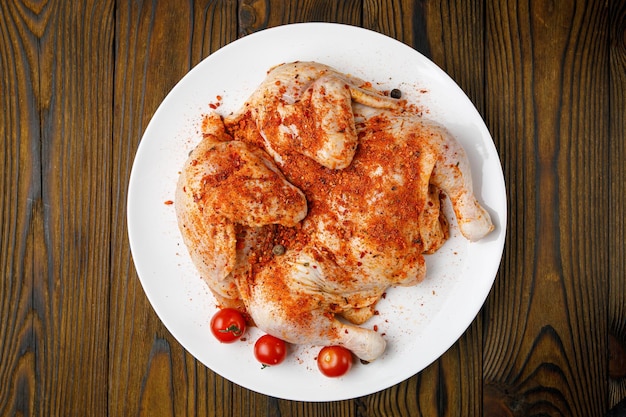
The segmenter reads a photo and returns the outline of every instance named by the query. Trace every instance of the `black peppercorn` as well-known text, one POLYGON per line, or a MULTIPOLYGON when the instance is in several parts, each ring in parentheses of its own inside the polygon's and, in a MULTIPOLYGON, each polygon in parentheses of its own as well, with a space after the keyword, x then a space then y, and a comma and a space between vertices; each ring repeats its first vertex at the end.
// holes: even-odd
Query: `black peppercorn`
POLYGON ((284 254, 286 250, 285 246, 278 244, 274 246, 272 250, 273 254, 279 256, 284 254))

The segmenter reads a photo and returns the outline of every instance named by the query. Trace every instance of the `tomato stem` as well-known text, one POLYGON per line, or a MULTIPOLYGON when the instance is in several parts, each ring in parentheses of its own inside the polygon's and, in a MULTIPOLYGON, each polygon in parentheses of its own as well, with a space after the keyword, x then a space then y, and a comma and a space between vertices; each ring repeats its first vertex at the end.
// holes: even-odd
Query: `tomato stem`
POLYGON ((241 329, 237 326, 237 325, 233 324, 231 325, 225 329, 218 330, 220 331, 218 332, 225 333, 231 333, 235 336, 240 336, 242 333, 241 329))

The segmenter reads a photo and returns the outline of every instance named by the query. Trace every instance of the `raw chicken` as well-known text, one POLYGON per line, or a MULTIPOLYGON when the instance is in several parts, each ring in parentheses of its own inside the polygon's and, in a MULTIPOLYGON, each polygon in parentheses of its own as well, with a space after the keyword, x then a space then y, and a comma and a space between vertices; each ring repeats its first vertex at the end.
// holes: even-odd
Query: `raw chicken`
POLYGON ((450 198, 462 235, 474 242, 494 229, 489 216, 473 196, 469 162, 460 144, 441 126, 421 118, 402 101, 393 99, 373 89, 371 84, 318 63, 299 62, 275 66, 239 112, 223 120, 213 114, 205 120, 205 138, 192 153, 181 174, 178 185, 176 203, 179 224, 195 265, 222 305, 244 308, 261 330, 294 344, 343 345, 364 361, 373 361, 385 351, 385 340, 379 333, 358 326, 371 317, 377 302, 389 286, 413 286, 424 279, 426 272, 423 254, 435 252, 448 239, 448 225, 440 206, 442 198, 450 198))
POLYGON ((280 224, 286 226, 295 226, 305 217, 307 210, 306 198, 302 192, 287 181, 267 154, 260 149, 232 139, 225 133, 223 124, 219 115, 213 114, 206 118, 203 124, 203 139, 190 154, 179 177, 175 198, 179 227, 194 264, 222 305, 234 307, 241 307, 239 292, 231 274, 237 262, 237 227, 257 227, 269 224, 280 224))

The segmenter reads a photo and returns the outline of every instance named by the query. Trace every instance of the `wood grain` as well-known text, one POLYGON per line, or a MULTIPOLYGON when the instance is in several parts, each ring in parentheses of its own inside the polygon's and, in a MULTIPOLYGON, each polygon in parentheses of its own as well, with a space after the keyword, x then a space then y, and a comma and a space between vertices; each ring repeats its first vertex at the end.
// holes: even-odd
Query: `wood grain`
POLYGON ((2 260, 4 275, 1 300, 3 314, 9 321, 3 324, 1 356, 12 360, 2 360, 2 389, 0 412, 4 415, 93 415, 106 407, 106 381, 108 353, 99 347, 107 345, 107 336, 108 292, 109 260, 107 251, 100 250, 99 243, 108 241, 110 194, 98 192, 108 188, 110 176, 111 96, 113 62, 112 43, 113 10, 111 2, 84 2, 79 5, 44 3, 3 2, 0 6, 4 119, 3 157, 7 176, 3 174, 3 240, 2 260))
MULTIPOLYGON (((480 114, 484 114, 485 92, 484 86, 485 74, 484 9, 484 3, 477 1, 455 2, 427 2, 424 6, 424 24, 426 28, 428 49, 423 52, 455 80, 476 107, 480 114)), ((482 385, 478 383, 466 383, 470 381, 482 382, 483 354, 482 336, 483 332, 483 316, 480 312, 474 322, 461 338, 440 358, 438 366, 442 369, 437 371, 439 381, 438 388, 437 413, 424 415, 455 415, 460 409, 465 416, 483 416, 482 403, 482 385)))
POLYGON ((333 1, 329 0, 296 0, 287 2, 279 0, 239 0, 239 35, 243 36, 263 29, 280 25, 308 21, 318 21, 360 25, 362 5, 360 0, 333 1))
POLYGON ((0 416, 339 416, 601 416, 626 396, 626 256, 624 248, 626 92, 626 3, 619 0, 605 2, 529 0, 505 1, 417 0, 280 0, 26 1, 0 1, 0 267, 0 416), (459 341, 423 372, 387 390, 350 401, 311 403, 280 400, 248 391, 218 376, 190 356, 162 325, 144 294, 131 259, 126 228, 127 186, 133 159, 144 130, 162 99, 189 69, 222 46, 242 36, 279 24, 323 20, 362 26, 391 36, 422 52, 451 75, 477 107, 491 131, 504 168, 509 206, 509 224, 504 256, 496 282, 485 307, 459 341))
POLYGON ((626 64, 626 2, 611 2, 610 15, 609 50, 610 86, 609 90, 610 110, 610 162, 609 219, 609 321, 608 325, 610 334, 609 342, 609 405, 613 406, 626 397, 626 253, 624 243, 626 236, 626 224, 624 220, 626 213, 626 198, 623 191, 626 187, 626 169, 624 165, 626 154, 625 140, 626 124, 626 64))
MULTIPOLYGON (((387 35, 411 46, 416 46, 416 38, 413 28, 420 23, 424 23, 424 19, 423 7, 418 2, 403 0, 363 0, 363 25, 364 27, 387 35)), ((422 34, 425 32, 421 31, 418 33, 422 34)))
POLYGON ((591 242, 605 242, 608 237, 606 197, 608 193, 609 119, 607 52, 608 17, 604 5, 594 2, 551 3, 531 2, 514 4, 491 2, 487 8, 487 50, 488 58, 487 85, 487 120, 499 148, 509 188, 510 224, 502 271, 487 305, 484 376, 488 388, 485 403, 499 402, 510 415, 601 416, 606 408, 607 306, 604 301, 608 293, 607 253, 602 246, 591 242))
MULTIPOLYGON (((168 92, 185 74, 189 69, 210 53, 236 38, 236 3, 207 1, 181 4, 177 2, 139 3, 127 1, 117 4, 116 47, 117 54, 115 87, 114 158, 113 172, 116 196, 113 208, 114 218, 112 242, 112 273, 111 294, 110 329, 109 349, 111 358, 108 376, 111 382, 109 392, 109 414, 124 416, 139 413, 143 415, 197 415, 220 416, 232 415, 244 402, 235 397, 243 390, 216 376, 192 358, 171 336, 159 321, 147 300, 134 270, 127 241, 125 218, 128 179, 137 144, 155 110, 168 92)), ((241 415, 259 415, 264 406, 263 402, 245 401, 252 409, 244 408, 241 415)))
POLYGON ((41 146, 37 95, 39 79, 36 69, 40 59, 37 52, 37 35, 21 22, 16 9, 6 4, 0 4, 0 55, 0 66, 2 110, 0 114, 0 129, 4 139, 0 148, 2 159, 2 197, 1 204, 2 216, 0 225, 2 240, 0 247, 3 276, 1 284, 0 310, 2 321, 0 329, 0 386, 7 387, 0 390, 0 415, 34 415, 36 393, 42 388, 36 383, 37 362, 36 347, 36 336, 42 330, 33 312, 34 259, 35 245, 41 245, 42 225, 41 213, 40 158, 38 150, 41 146))

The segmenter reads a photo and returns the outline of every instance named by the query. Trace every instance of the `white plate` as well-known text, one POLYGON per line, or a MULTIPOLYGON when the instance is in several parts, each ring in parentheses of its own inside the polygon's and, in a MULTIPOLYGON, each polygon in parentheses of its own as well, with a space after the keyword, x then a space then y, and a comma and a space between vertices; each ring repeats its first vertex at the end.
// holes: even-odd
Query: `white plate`
POLYGON ((404 44, 383 35, 357 27, 322 23, 304 23, 271 28, 242 38, 213 53, 189 72, 172 90, 159 107, 144 133, 136 155, 129 184, 128 223, 130 244, 136 268, 147 297, 161 320, 183 347, 213 371, 243 387, 278 398, 307 401, 326 401, 348 399, 373 393, 399 383, 422 370, 446 351, 470 325, 486 299, 498 269, 503 249, 506 225, 506 198, 502 168, 492 139, 478 112, 456 83, 427 58, 404 44), (379 360, 367 365, 356 363, 347 375, 338 379, 326 378, 318 372, 314 359, 320 347, 309 346, 293 347, 287 360, 279 366, 263 369, 253 357, 253 344, 261 331, 252 328, 245 342, 227 345, 218 343, 210 333, 209 322, 216 309, 213 297, 196 273, 178 230, 174 207, 164 203, 173 199, 178 174, 189 152, 199 140, 198 132, 201 115, 221 96, 220 113, 226 114, 239 108, 264 77, 268 69, 276 64, 297 60, 314 60, 370 81, 382 89, 401 88, 404 97, 422 107, 426 116, 444 123, 466 149, 472 168, 476 194, 492 215, 497 230, 478 243, 470 243, 460 236, 453 221, 451 238, 438 253, 427 258, 428 271, 426 281, 414 288, 390 289, 378 306, 379 314, 363 326, 378 327, 388 341, 387 351, 379 360))

